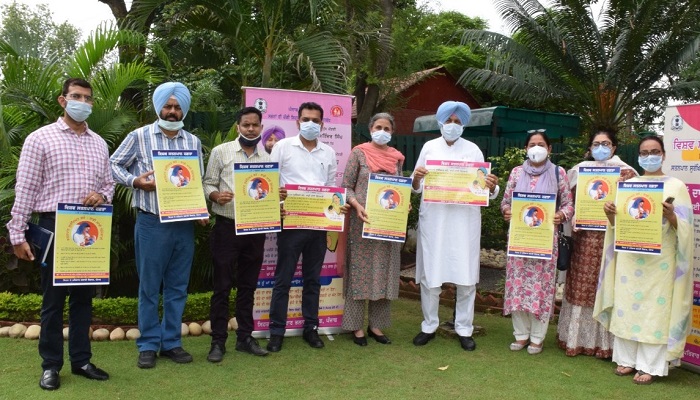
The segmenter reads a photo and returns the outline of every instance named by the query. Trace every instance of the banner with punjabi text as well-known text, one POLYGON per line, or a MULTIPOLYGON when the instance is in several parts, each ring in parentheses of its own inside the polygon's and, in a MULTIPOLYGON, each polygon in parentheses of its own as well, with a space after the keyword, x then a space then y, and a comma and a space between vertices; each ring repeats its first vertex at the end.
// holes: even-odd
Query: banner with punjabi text
POLYGON ((426 160, 425 168, 430 172, 425 175, 423 189, 423 201, 427 203, 435 203, 482 206, 488 206, 489 200, 489 190, 486 185, 486 177, 490 172, 490 162, 474 162, 450 160, 426 160))
POLYGON ((209 217, 202 184, 198 150, 152 150, 152 157, 160 221, 167 222, 204 219, 209 217))
POLYGON ((578 183, 576 187, 575 217, 575 227, 578 229, 588 230, 605 231, 608 223, 603 207, 606 201, 610 201, 616 197, 617 183, 620 176, 620 167, 588 167, 580 166, 578 173, 578 183))
POLYGON ((279 193, 279 168, 278 163, 234 163, 233 168, 235 191, 238 195, 234 195, 236 235, 253 234, 267 232, 281 232, 281 223, 279 193))
POLYGON ((553 250, 554 228, 553 222, 556 205, 556 195, 547 193, 513 192, 512 196, 511 213, 508 241, 507 256, 543 259, 548 260, 552 259, 553 250))
POLYGON ((663 182, 637 182, 618 182, 618 190, 615 203, 617 211, 615 217, 615 251, 624 252, 659 255, 661 251, 662 238, 663 182))
MULTIPOLYGON (((263 114, 263 135, 269 131, 274 133, 268 142, 281 138, 294 136, 298 134, 297 122, 299 105, 305 102, 315 102, 324 109, 323 125, 319 140, 335 149, 337 164, 336 185, 340 186, 351 149, 352 127, 352 96, 302 91, 245 87, 245 105, 258 108, 263 114)), ((336 257, 339 240, 339 232, 327 231, 327 247, 321 275, 322 283, 319 308, 319 334, 341 332, 344 301, 343 292, 343 278, 338 275, 336 257)), ((266 238, 264 258, 256 292, 254 310, 255 328, 254 337, 265 337, 269 328, 269 307, 277 258, 276 234, 267 233, 266 238)), ((298 263, 291 289, 287 326, 287 333, 301 335, 303 326, 303 318, 299 317, 301 310, 301 263, 298 263)), ((260 152, 266 144, 261 141, 260 152)))
POLYGON ((71 203, 57 203, 54 242, 54 261, 53 286, 82 285, 108 285, 110 281, 110 267, 111 233, 113 206, 107 204, 94 207, 71 203))
POLYGON ((377 174, 370 174, 368 185, 366 209, 370 223, 363 223, 362 238, 400 242, 404 242, 406 238, 406 229, 409 211, 411 191, 411 178, 397 176, 377 174))
POLYGON ((700 373, 700 103, 667 107, 664 116, 664 141, 666 153, 663 169, 666 174, 682 180, 687 186, 693 207, 695 246, 693 262, 693 279, 694 283, 691 331, 686 341, 686 346, 683 359, 684 365, 700 373))

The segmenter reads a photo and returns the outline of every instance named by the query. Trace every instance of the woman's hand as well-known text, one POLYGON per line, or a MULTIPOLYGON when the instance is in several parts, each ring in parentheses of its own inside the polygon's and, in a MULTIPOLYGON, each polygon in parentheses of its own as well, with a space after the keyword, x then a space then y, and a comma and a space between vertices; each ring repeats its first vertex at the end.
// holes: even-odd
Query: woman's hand
POLYGON ((606 215, 609 221, 611 226, 614 226, 615 224, 616 207, 614 203, 613 203, 609 201, 604 204, 603 208, 606 215))
POLYGON ((553 222, 555 226, 560 224, 564 222, 565 220, 565 216, 563 212, 559 211, 555 213, 553 220, 553 222))
POLYGON ((505 221, 508 222, 510 221, 512 216, 511 209, 512 208, 508 208, 504 210, 503 211, 503 216, 505 221))
POLYGON ((663 206, 663 210, 662 214, 664 218, 666 218, 674 229, 677 229, 677 217, 675 213, 674 212, 674 207, 672 203, 663 202, 662 204, 663 206))

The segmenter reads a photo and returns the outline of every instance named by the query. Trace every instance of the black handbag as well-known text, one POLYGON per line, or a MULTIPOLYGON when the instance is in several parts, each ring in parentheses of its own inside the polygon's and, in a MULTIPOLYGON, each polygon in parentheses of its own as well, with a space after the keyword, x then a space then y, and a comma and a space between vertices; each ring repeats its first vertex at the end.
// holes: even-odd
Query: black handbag
MULTIPOLYGON (((563 224, 559 224, 558 247, 557 269, 561 271, 565 271, 569 269, 572 254, 573 252, 573 237, 564 235, 563 224)), ((559 179, 558 166, 555 165, 555 170, 557 185, 557 192, 559 187, 559 179)), ((557 193, 556 204, 556 211, 559 211, 560 199, 559 193, 557 193)))

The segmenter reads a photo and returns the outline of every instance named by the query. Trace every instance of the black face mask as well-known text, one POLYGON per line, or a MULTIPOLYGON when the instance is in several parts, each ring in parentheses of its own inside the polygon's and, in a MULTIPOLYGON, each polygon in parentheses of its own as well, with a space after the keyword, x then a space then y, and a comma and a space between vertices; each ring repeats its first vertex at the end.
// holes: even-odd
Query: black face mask
POLYGON ((261 139, 261 135, 254 139, 249 139, 245 138, 242 134, 240 134, 238 139, 241 146, 246 147, 254 147, 259 143, 261 139))

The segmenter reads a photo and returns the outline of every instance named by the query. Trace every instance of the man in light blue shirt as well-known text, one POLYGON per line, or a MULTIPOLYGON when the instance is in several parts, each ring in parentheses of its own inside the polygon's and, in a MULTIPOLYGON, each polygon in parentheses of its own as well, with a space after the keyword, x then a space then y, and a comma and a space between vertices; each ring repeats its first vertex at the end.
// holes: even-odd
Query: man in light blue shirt
MULTIPOLYGON (((110 159, 115 182, 133 189, 132 206, 138 209, 134 235, 136 264, 139 280, 138 326, 142 336, 136 341, 139 352, 137 365, 141 368, 151 368, 155 366, 157 351, 163 357, 167 357, 178 363, 190 363, 193 357, 182 348, 181 339, 182 317, 187 297, 187 289, 194 252, 194 224, 190 221, 160 223, 156 191, 156 183, 153 177, 152 150, 198 150, 200 170, 203 170, 201 142, 197 137, 182 129, 184 119, 189 109, 191 98, 189 91, 182 83, 168 82, 157 87, 153 94, 153 105, 158 114, 158 121, 130 132, 110 159), (159 303, 161 284, 163 292, 163 318, 159 319, 159 303)), ((208 220, 201 220, 200 224, 206 224, 208 220)))

